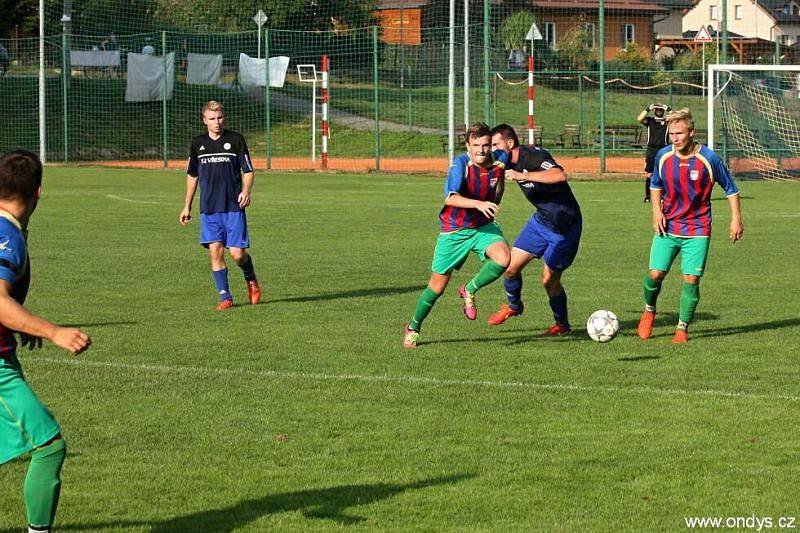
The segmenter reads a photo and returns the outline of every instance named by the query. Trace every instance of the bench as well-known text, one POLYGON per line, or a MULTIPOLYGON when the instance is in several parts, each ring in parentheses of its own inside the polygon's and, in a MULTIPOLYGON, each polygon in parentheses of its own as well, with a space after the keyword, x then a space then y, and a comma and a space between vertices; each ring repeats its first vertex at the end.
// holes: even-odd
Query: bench
MULTIPOLYGON (((646 142, 646 132, 641 126, 628 124, 610 124, 605 126, 605 131, 606 143, 611 142, 611 149, 614 150, 620 148, 643 148, 646 142)), ((600 128, 596 128, 593 132, 592 142, 596 145, 600 145, 600 128)))
POLYGON ((582 148, 583 146, 581 129, 579 124, 564 124, 564 132, 555 136, 554 143, 556 147, 571 148, 582 148))

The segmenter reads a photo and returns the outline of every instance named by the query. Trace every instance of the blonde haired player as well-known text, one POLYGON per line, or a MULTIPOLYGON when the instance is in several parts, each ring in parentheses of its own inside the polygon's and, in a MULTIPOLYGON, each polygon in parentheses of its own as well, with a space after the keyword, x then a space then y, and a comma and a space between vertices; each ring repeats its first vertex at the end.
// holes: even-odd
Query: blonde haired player
POLYGON ((246 142, 242 135, 224 128, 224 113, 221 105, 215 101, 209 101, 202 107, 202 119, 207 129, 206 133, 195 137, 191 143, 187 174, 187 184, 184 208, 179 217, 180 224, 184 226, 191 220, 191 211, 193 199, 199 183, 200 189, 201 236, 200 244, 209 249, 213 276, 220 301, 216 310, 223 310, 234 306, 228 283, 228 272, 223 252, 227 247, 231 257, 242 270, 247 286, 248 296, 251 304, 258 304, 262 293, 255 274, 252 260, 247 251, 250 245, 245 209, 251 204, 250 196, 254 180, 253 168, 246 142))
POLYGON ((694 119, 689 109, 685 108, 667 114, 667 123, 671 144, 658 152, 650 187, 654 235, 650 251, 649 271, 643 282, 645 308, 638 326, 638 333, 641 339, 650 338, 656 309, 656 303, 664 279, 676 257, 680 252, 683 280, 679 308, 679 319, 673 339, 674 343, 687 343, 687 329, 692 320, 700 298, 699 285, 705 270, 711 232, 711 193, 715 182, 725 190, 732 215, 728 235, 733 243, 742 238, 743 226, 741 221, 739 191, 721 158, 709 148, 694 141, 694 119))

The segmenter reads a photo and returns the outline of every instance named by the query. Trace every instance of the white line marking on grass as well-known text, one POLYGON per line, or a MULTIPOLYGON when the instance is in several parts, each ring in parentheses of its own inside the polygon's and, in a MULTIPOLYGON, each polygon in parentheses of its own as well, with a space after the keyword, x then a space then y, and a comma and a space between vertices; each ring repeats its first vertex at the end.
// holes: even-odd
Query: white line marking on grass
POLYGON ((111 194, 104 195, 108 198, 121 201, 140 204, 161 205, 165 205, 164 203, 160 202, 149 201, 141 200, 136 200, 123 197, 111 194))
POLYGON ((571 384, 546 384, 481 380, 460 380, 413 376, 369 375, 266 371, 201 367, 136 364, 70 359, 35 358, 25 359, 25 364, 40 362, 65 365, 167 373, 188 374, 214 374, 221 375, 263 377, 277 379, 289 379, 331 381, 358 381, 370 383, 378 383, 417 384, 435 386, 462 387, 489 387, 487 388, 557 391, 572 391, 582 393, 593 393, 598 392, 615 393, 650 394, 669 396, 703 396, 733 399, 756 400, 780 400, 794 402, 800 401, 800 396, 733 392, 709 389, 701 390, 663 389, 648 387, 626 387, 590 386, 571 384))

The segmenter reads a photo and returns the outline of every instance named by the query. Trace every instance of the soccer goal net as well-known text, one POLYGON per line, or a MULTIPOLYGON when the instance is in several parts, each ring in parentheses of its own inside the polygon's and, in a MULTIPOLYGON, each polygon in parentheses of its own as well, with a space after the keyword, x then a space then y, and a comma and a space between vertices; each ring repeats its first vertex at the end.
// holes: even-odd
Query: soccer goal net
POLYGON ((736 176, 759 178, 770 180, 800 180, 800 65, 713 65, 708 66, 708 146, 718 152, 727 153, 730 169, 736 176))

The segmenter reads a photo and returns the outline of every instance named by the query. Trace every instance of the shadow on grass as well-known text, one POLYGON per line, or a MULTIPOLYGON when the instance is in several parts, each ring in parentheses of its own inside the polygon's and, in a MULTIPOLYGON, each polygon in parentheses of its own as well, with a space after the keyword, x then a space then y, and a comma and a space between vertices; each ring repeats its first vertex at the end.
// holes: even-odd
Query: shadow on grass
POLYGON ((622 357, 617 359, 618 361, 625 362, 633 362, 649 360, 657 360, 661 358, 661 356, 632 356, 628 357, 622 357))
MULTIPOLYGON (((262 516, 287 512, 300 512, 305 518, 331 520, 343 526, 366 521, 364 517, 346 513, 347 509, 370 504, 393 497, 409 490, 419 490, 441 485, 456 483, 474 478, 477 474, 469 473, 427 479, 408 484, 382 483, 362 485, 346 485, 321 489, 306 490, 270 495, 254 499, 243 500, 236 504, 225 508, 198 512, 162 521, 120 521, 86 524, 58 524, 57 531, 88 531, 104 529, 117 529, 150 527, 153 533, 170 533, 188 531, 197 531, 222 533, 245 527, 262 516)), ((0 533, 16 533, 17 530, 0 530, 0 533)))
POLYGON ((63 324, 62 327, 77 328, 92 328, 108 326, 129 325, 136 325, 140 323, 136 321, 106 321, 104 322, 73 323, 71 324, 63 324))
POLYGON ((690 338, 713 337, 743 334, 755 332, 769 331, 791 327, 795 327, 800 326, 800 318, 787 319, 733 326, 694 331, 690 327, 689 334, 690 338))
POLYGON ((277 299, 273 300, 267 300, 266 304, 279 303, 301 303, 363 297, 379 297, 423 291, 427 285, 423 284, 400 287, 382 287, 358 289, 354 290, 312 295, 301 296, 277 299))

